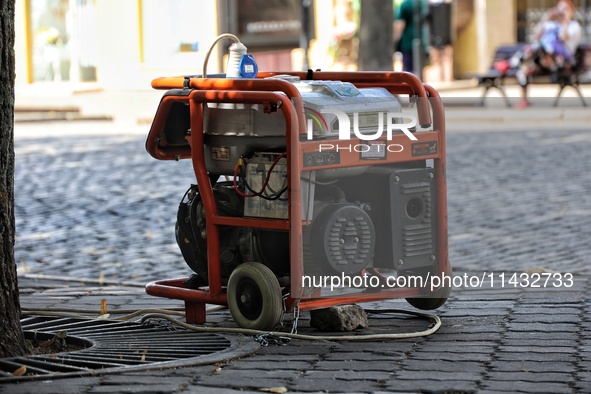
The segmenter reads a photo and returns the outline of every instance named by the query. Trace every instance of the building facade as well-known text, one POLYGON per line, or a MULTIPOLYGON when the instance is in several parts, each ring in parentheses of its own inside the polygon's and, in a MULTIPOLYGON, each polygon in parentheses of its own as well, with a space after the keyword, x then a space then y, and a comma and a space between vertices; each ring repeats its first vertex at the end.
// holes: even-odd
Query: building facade
MULTIPOLYGON (((307 66, 314 69, 335 70, 356 70, 357 35, 360 7, 357 0, 71 0, 16 0, 16 35, 17 85, 38 83, 73 84, 91 83, 103 88, 147 87, 152 79, 164 75, 201 74, 205 57, 216 37, 221 33, 230 32, 238 35, 254 54, 261 70, 300 70, 307 66), (305 45, 301 37, 307 38, 310 44, 307 58, 301 48, 305 45), (309 24, 305 35, 301 34, 305 20, 309 24), (304 11, 308 17, 302 18, 304 11)), ((435 53, 435 71, 425 74, 430 80, 465 78, 488 69, 495 49, 498 45, 527 40, 536 22, 556 0, 445 0, 453 2, 453 45, 435 53)), ((207 68, 210 73, 223 71, 227 43, 212 47, 207 68)), ((585 11, 586 0, 574 0, 578 19, 589 28, 590 11, 585 11)))

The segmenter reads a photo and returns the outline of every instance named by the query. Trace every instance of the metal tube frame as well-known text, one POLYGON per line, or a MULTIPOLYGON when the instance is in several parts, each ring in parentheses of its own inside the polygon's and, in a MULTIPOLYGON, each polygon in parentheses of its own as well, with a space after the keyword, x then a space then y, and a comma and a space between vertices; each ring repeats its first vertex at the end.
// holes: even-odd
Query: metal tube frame
MULTIPOLYGON (((290 274, 292 278, 292 286, 286 304, 288 310, 296 306, 302 310, 322 308, 336 305, 399 298, 418 297, 420 290, 412 288, 396 288, 378 292, 332 297, 317 298, 317 292, 302 298, 301 282, 303 271, 302 240, 301 234, 302 220, 300 175, 303 168, 304 153, 317 151, 319 143, 300 138, 306 131, 302 96, 292 83, 279 79, 261 79, 279 75, 297 76, 301 79, 336 80, 352 83, 358 87, 383 87, 395 94, 408 94, 417 99, 418 122, 424 127, 432 126, 432 130, 415 132, 418 142, 437 142, 438 153, 427 156, 420 156, 420 160, 433 159, 436 176, 438 223, 438 271, 447 276, 452 272, 448 257, 447 220, 446 155, 445 146, 445 118, 443 105, 437 91, 409 73, 371 72, 316 72, 312 74, 299 72, 260 72, 257 79, 188 78, 184 77, 161 78, 153 81, 152 86, 157 89, 191 89, 190 93, 182 97, 169 96, 162 100, 161 107, 177 100, 189 104, 190 110, 191 133, 186 138, 191 150, 178 150, 176 158, 191 158, 206 214, 207 248, 209 284, 207 288, 199 289, 183 288, 184 278, 173 279, 151 282, 146 285, 146 291, 149 295, 185 300, 186 322, 201 324, 206 322, 205 303, 227 305, 227 297, 221 282, 219 226, 241 226, 289 231, 290 249, 290 274), (205 162, 203 120, 203 108, 206 103, 238 103, 263 104, 264 108, 280 108, 285 118, 288 184, 289 220, 219 216, 205 162)), ((343 151, 339 167, 360 165, 358 153, 343 151)), ((164 158, 164 154, 158 150, 157 138, 149 135, 146 147, 155 158, 164 158)), ((409 148, 386 163, 414 161, 409 148)), ((405 135, 394 135, 391 142, 408 146, 410 141, 405 135)), ((156 125, 164 121, 159 115, 160 108, 154 120, 156 125)), ((321 169, 332 168, 323 165, 321 169)), ((306 167, 307 171, 315 168, 306 167)))

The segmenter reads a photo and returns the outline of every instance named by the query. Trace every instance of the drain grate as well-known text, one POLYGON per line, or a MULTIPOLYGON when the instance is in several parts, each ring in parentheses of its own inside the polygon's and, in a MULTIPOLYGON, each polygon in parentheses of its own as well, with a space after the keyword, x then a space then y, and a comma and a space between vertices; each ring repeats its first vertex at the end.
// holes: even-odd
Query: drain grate
POLYGON ((34 316, 23 319, 21 324, 27 338, 45 340, 49 339, 59 332, 67 332, 66 343, 83 349, 67 352, 0 359, 0 382, 82 376, 121 372, 125 370, 142 370, 211 364, 251 354, 260 347, 252 338, 214 333, 199 333, 165 324, 144 324, 111 320, 64 318, 34 316), (26 374, 22 376, 14 376, 13 371, 26 366, 26 374))

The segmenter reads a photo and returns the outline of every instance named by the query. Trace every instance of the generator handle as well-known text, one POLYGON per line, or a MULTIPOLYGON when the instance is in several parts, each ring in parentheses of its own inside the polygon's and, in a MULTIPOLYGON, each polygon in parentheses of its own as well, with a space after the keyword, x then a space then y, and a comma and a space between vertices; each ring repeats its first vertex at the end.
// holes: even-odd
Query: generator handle
MULTIPOLYGON (((220 90, 247 90, 270 91, 280 91, 284 93, 291 99, 297 98, 301 104, 301 95, 294 85, 277 77, 281 75, 295 76, 303 80, 338 80, 351 83, 357 86, 387 87, 390 91, 400 94, 408 94, 416 96, 418 121, 422 128, 429 128, 432 124, 427 92, 421 80, 412 73, 404 72, 330 72, 318 71, 314 72, 273 71, 269 72, 259 72, 256 79, 224 78, 206 78, 178 76, 174 77, 163 77, 153 80, 151 85, 155 89, 165 90, 189 88, 203 90, 215 89, 220 90)), ((298 114, 298 120, 305 123, 304 114, 299 111, 300 104, 296 103, 296 107, 298 114)))
POLYGON ((235 95, 241 91, 245 92, 249 91, 268 92, 282 92, 290 99, 292 99, 295 107, 298 124, 301 125, 299 133, 305 133, 303 126, 306 124, 303 105, 303 99, 298 89, 292 84, 287 81, 279 79, 266 79, 218 78, 204 78, 176 76, 178 77, 164 77, 153 80, 151 85, 155 89, 165 90, 172 89, 193 89, 203 91, 209 91, 213 90, 224 91, 236 91, 231 99, 235 101, 235 95))

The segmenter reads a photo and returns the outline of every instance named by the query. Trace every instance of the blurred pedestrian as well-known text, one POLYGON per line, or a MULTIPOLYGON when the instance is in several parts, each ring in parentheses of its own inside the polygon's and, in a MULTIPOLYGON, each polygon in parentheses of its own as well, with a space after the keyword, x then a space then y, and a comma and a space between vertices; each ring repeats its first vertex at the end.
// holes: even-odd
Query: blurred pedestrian
MULTIPOLYGON (((414 67, 413 57, 414 49, 414 40, 416 36, 417 23, 423 24, 421 20, 417 20, 415 11, 416 1, 420 1, 421 15, 426 16, 428 4, 426 0, 403 0, 402 3, 398 3, 395 11, 394 36, 395 50, 402 53, 403 67, 403 71, 414 72, 418 72, 414 67)), ((421 43, 424 52, 421 56, 427 53, 424 40, 421 43)), ((423 32, 423 25, 418 28, 423 32)))
POLYGON ((559 0, 556 6, 549 10, 536 28, 535 41, 525 47, 518 60, 519 66, 516 75, 518 81, 522 89, 522 99, 515 104, 515 108, 524 108, 532 105, 528 99, 528 87, 531 77, 538 72, 554 72, 561 70, 568 72, 575 62, 574 55, 582 37, 582 30, 580 24, 574 20, 575 7, 572 0, 559 0))

